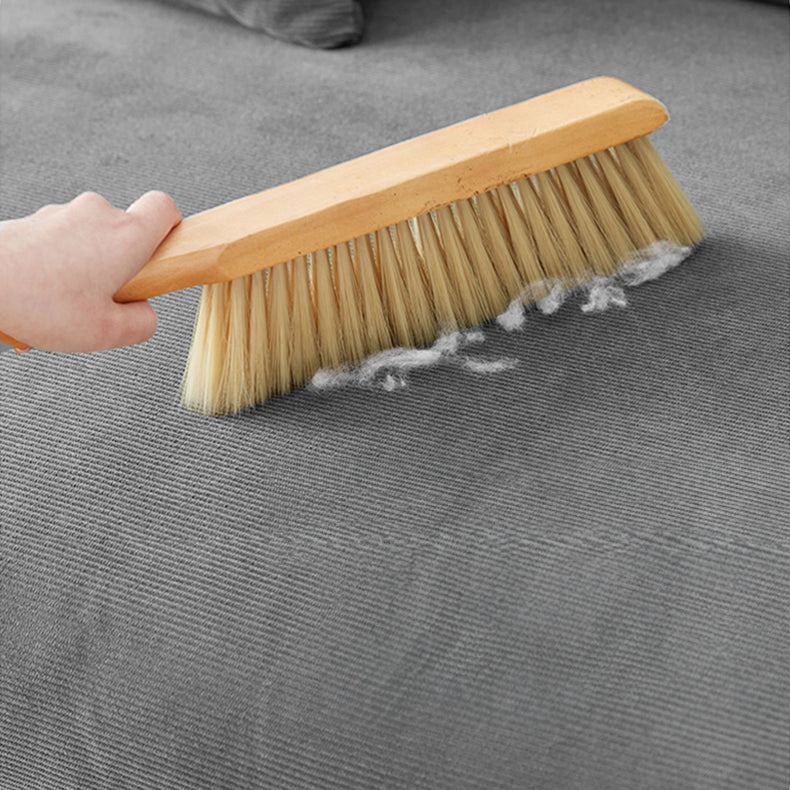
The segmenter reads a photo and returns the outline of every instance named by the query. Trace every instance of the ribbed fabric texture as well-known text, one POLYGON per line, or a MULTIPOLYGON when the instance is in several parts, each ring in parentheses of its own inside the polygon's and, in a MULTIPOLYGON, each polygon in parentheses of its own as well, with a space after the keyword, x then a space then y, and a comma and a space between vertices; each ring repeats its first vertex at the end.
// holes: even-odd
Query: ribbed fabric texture
POLYGON ((275 37, 292 43, 321 48, 331 48, 356 43, 360 40, 363 30, 363 13, 359 0, 166 0, 178 5, 195 8, 210 13, 230 18, 249 28, 264 31, 275 37))
POLYGON ((2 4, 0 218, 14 217, 93 188, 121 207, 149 188, 166 189, 187 215, 428 130, 595 75, 616 75, 661 98, 673 117, 654 142, 700 211, 710 239, 675 271, 628 292, 629 307, 588 316, 569 303, 550 316, 533 311, 517 333, 492 325, 474 354, 518 362, 497 375, 477 375, 461 365, 413 372, 405 389, 300 391, 237 418, 207 420, 181 410, 176 398, 198 295, 193 290, 154 300, 161 321, 155 338, 143 346, 90 355, 0 354, 0 787, 9 789, 422 788, 786 790, 790 767, 790 564, 788 546, 788 158, 787 11, 764 3, 534 2, 371 2, 366 37, 358 47, 330 52, 298 48, 164 4, 126 0, 7 0, 2 4))

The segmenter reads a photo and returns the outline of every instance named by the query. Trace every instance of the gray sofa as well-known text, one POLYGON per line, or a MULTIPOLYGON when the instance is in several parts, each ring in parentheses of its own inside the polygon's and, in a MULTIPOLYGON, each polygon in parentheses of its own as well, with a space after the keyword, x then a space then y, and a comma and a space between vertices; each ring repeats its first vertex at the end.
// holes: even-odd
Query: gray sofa
POLYGON ((532 311, 519 333, 488 325, 469 356, 516 363, 487 376, 451 362, 410 374, 405 388, 304 389, 233 418, 205 419, 180 409, 177 394, 198 295, 195 289, 158 298, 158 334, 143 346, 87 355, 0 354, 0 786, 4 788, 713 788, 787 788, 790 771, 790 567, 788 547, 788 9, 740 0, 494 3, 366 0, 366 35, 356 47, 324 52, 296 47, 217 19, 148 0, 6 0, 2 7, 0 218, 15 217, 91 189, 122 207, 152 188, 167 190, 187 215, 458 120, 602 73, 620 77, 665 101, 672 120, 653 140, 702 215, 710 237, 681 267, 628 293, 629 306, 587 316, 573 299, 551 316, 532 311))

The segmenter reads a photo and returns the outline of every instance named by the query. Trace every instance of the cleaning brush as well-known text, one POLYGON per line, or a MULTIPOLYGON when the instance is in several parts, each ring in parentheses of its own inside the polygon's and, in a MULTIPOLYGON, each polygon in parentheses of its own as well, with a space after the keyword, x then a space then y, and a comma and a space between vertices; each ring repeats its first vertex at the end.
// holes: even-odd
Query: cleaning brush
POLYGON ((118 301, 138 300, 199 284, 204 285, 182 387, 182 401, 187 408, 206 414, 231 413, 305 385, 318 369, 343 367, 388 347, 426 345, 444 332, 467 327, 498 315, 514 300, 537 301, 558 284, 567 290, 628 265, 639 251, 662 239, 686 246, 700 241, 705 233, 696 212, 646 136, 668 120, 662 103, 618 79, 598 77, 413 139, 189 217, 172 231, 143 270, 116 295, 118 301))

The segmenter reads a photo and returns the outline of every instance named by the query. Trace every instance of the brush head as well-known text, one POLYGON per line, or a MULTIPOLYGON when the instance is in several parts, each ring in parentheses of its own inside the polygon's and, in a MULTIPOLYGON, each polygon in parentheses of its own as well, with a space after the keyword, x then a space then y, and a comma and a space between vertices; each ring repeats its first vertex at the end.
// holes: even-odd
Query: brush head
POLYGON ((241 278, 205 286, 182 388, 182 401, 188 408, 204 414, 230 414, 305 384, 319 368, 341 366, 388 347, 425 345, 446 330, 471 326, 500 314, 512 300, 537 301, 558 286, 569 289, 629 265, 640 250, 661 239, 685 246, 699 242, 705 234, 696 212, 646 136, 641 136, 438 207, 343 242, 333 244, 241 278))

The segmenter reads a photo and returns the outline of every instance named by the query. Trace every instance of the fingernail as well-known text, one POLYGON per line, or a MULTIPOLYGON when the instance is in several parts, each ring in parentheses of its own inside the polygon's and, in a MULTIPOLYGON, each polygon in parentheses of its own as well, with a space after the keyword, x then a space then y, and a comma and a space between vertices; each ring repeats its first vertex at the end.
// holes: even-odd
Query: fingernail
POLYGON ((32 347, 28 345, 24 345, 20 346, 16 346, 13 350, 17 353, 24 353, 30 351, 32 347))

